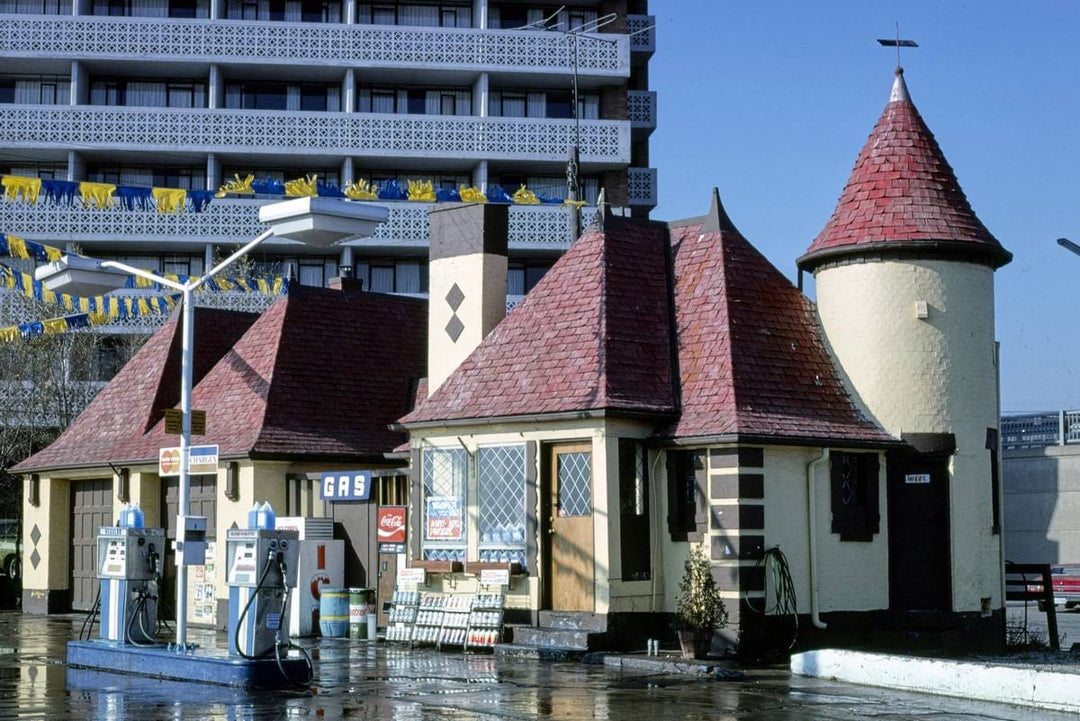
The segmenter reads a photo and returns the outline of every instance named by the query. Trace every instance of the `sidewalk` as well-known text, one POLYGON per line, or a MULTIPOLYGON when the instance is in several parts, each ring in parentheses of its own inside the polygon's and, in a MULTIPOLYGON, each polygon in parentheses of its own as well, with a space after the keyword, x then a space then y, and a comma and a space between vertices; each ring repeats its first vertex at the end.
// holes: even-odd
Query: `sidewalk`
POLYGON ((1027 706, 1041 709, 1080 713, 1080 655, 1071 653, 963 660, 938 659, 831 649, 824 649, 792 655, 790 667, 793 674, 858 684, 999 703, 1027 706), (1051 664, 1051 658, 1063 661, 1051 664))

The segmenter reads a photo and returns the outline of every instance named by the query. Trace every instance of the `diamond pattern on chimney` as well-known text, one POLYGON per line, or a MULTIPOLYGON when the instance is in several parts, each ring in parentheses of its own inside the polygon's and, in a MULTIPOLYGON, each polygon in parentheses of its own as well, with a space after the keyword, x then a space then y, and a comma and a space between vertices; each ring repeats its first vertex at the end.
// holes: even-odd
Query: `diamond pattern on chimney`
POLYGON ((448 293, 445 299, 448 304, 455 313, 460 307, 465 297, 463 292, 456 283, 454 283, 448 293))
POLYGON ((453 342, 457 341, 465 327, 461 320, 454 314, 444 329, 453 342))

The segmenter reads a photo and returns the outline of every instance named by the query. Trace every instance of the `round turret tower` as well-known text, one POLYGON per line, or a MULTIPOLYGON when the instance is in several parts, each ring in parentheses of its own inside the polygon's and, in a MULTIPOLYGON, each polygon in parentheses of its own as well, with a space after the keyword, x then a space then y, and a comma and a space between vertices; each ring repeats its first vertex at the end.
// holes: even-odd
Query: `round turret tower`
POLYGON ((988 628, 1001 622, 1002 560, 1000 538, 999 481, 997 477, 998 373, 994 325, 994 272, 1012 257, 976 217, 935 139, 912 102, 899 67, 888 103, 861 152, 833 215, 797 265, 814 274, 818 314, 828 346, 850 389, 868 416, 909 445, 908 451, 889 454, 886 482, 890 562, 890 605, 893 612, 936 611, 945 630, 988 628))

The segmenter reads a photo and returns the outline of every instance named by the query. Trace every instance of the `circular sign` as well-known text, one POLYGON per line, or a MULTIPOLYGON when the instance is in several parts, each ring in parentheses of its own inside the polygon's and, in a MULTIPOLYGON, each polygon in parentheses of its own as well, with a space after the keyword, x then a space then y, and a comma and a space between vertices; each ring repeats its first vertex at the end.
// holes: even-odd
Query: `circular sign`
POLYGON ((312 576, 310 583, 310 589, 312 597, 316 600, 320 599, 322 587, 330 585, 331 580, 327 573, 319 571, 312 576))
POLYGON ((180 463, 180 454, 178 449, 163 449, 159 461, 160 468, 163 473, 167 474, 179 469, 180 463))

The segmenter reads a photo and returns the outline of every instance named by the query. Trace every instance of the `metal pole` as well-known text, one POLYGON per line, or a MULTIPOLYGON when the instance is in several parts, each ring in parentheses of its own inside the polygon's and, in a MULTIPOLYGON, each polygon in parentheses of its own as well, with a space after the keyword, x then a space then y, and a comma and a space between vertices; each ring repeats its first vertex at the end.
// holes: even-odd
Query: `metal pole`
MULTIPOLYGON (((182 299, 181 331, 182 335, 181 404, 182 421, 180 441, 180 463, 178 513, 182 518, 189 514, 190 478, 189 473, 189 454, 191 427, 191 396, 193 379, 194 321, 193 295, 191 287, 184 287, 182 299)), ((182 649, 186 647, 187 618, 187 566, 180 562, 177 567, 176 610, 176 626, 177 644, 182 649)), ((177 537, 184 531, 179 526, 180 521, 178 518, 177 537)))

